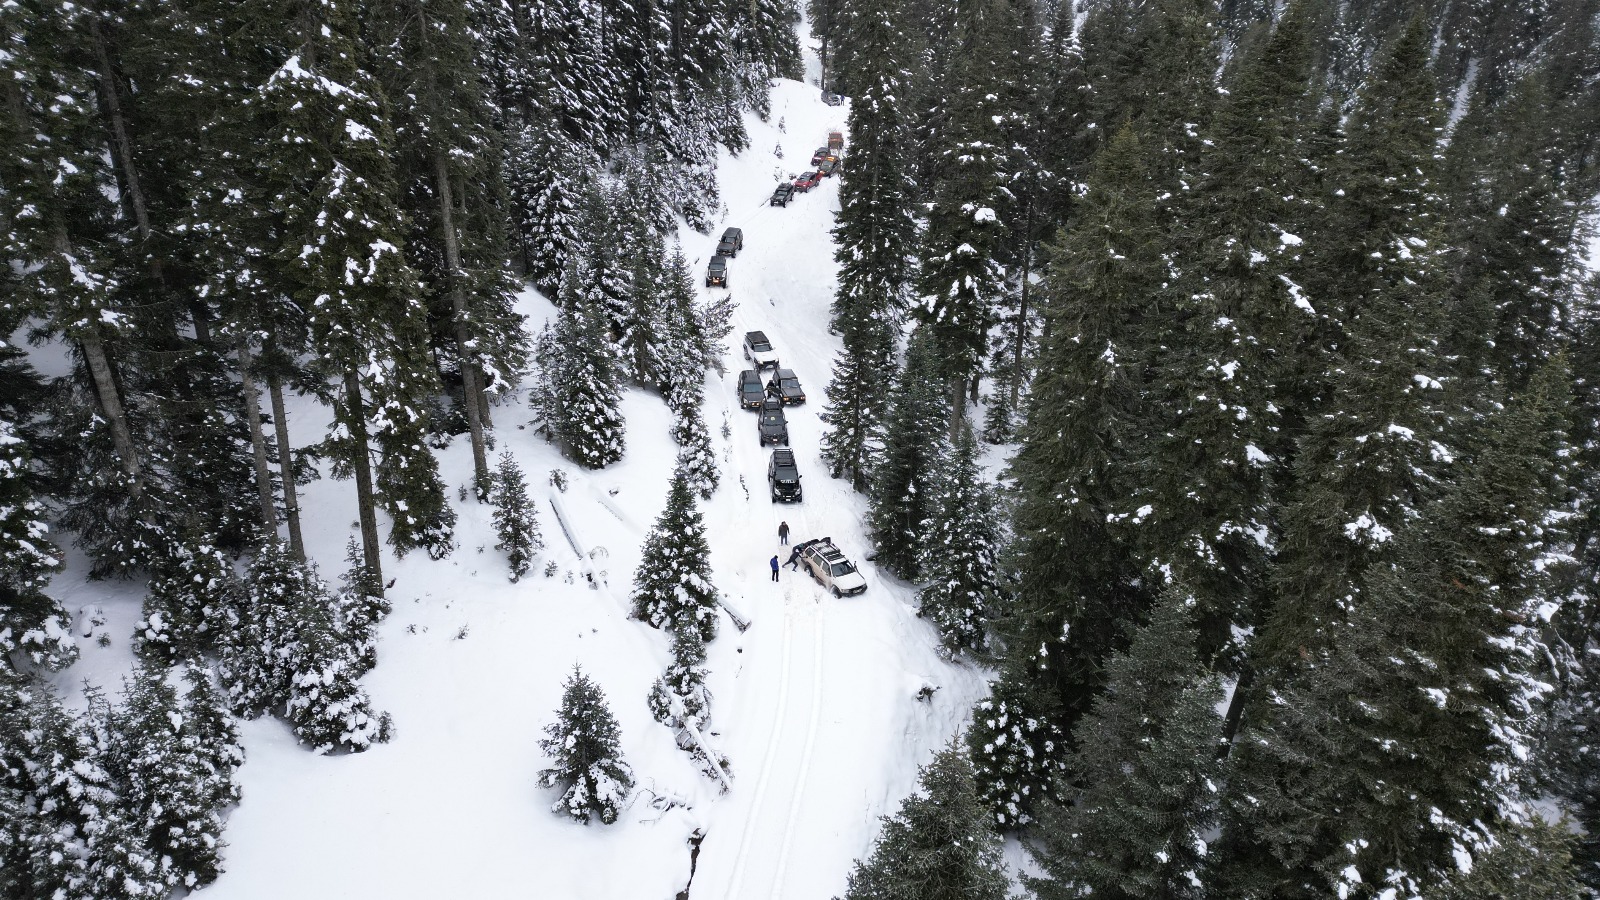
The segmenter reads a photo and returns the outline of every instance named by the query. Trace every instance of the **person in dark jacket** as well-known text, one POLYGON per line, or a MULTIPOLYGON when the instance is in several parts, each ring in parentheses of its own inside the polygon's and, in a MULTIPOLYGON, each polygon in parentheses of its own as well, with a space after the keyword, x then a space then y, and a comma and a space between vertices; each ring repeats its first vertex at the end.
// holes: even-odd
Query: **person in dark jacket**
POLYGON ((778 530, 778 534, 781 544, 787 545, 790 531, 786 521, 781 521, 778 530))
POLYGON ((801 554, 803 549, 815 541, 808 541, 794 545, 791 555, 785 564, 797 571, 799 565, 801 554))
POLYGON ((779 572, 780 566, 778 556, 774 555, 770 561, 771 574, 773 583, 779 581, 779 572))

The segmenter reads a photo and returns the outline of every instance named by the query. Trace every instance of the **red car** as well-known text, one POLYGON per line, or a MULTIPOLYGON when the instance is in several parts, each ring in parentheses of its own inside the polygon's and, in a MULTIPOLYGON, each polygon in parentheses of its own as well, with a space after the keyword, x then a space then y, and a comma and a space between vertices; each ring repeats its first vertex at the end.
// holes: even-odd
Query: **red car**
POLYGON ((819 184, 822 176, 820 172, 806 172, 795 178, 794 183, 795 190, 803 192, 808 191, 819 184))

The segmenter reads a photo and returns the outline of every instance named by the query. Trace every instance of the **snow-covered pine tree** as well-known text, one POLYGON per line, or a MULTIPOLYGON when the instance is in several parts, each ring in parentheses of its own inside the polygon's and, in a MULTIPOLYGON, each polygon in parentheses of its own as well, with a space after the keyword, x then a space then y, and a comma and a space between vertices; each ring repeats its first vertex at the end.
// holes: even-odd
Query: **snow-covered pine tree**
POLYGON ((1047 800, 1038 807, 1038 860, 1050 878, 1028 880, 1035 895, 1044 900, 1092 897, 1120 900, 1151 897, 1188 898, 1207 896, 1204 877, 1207 860, 1206 836, 1217 816, 1222 720, 1216 708, 1224 696, 1219 678, 1207 672, 1197 656, 1194 601, 1189 591, 1173 586, 1153 609, 1150 621, 1136 632, 1131 647, 1106 661, 1106 688, 1074 733, 1077 748, 1065 765, 1067 773, 1058 787, 1061 802, 1047 800))
POLYGON ((220 667, 221 682, 233 713, 248 719, 282 709, 290 694, 294 671, 291 662, 298 650, 300 627, 297 618, 304 607, 326 600, 324 586, 307 564, 298 561, 280 541, 269 541, 260 548, 245 577, 245 589, 233 617, 238 621, 222 635, 220 667))
MULTIPOLYGON (((633 311, 633 262, 631 241, 643 227, 631 214, 636 207, 623 201, 624 190, 617 184, 601 177, 589 182, 582 200, 580 224, 580 253, 582 277, 571 286, 574 291, 603 313, 606 332, 619 346, 633 311)), ((564 294, 559 301, 563 307, 571 304, 564 294)))
POLYGON ((646 701, 655 720, 672 728, 683 728, 687 720, 692 718, 697 728, 704 728, 709 720, 710 700, 705 688, 705 680, 708 674, 704 664, 706 658, 705 645, 695 628, 673 632, 671 640, 672 659, 662 677, 653 684, 646 701))
POLYGON ((842 322, 844 348, 834 359, 832 374, 826 393, 827 401, 819 417, 828 428, 821 439, 820 456, 828 466, 830 476, 849 479, 856 491, 868 491, 870 484, 869 475, 873 460, 881 454, 885 412, 889 404, 882 385, 896 382, 898 376, 895 355, 896 330, 888 320, 881 318, 842 322))
POLYGON ((384 597, 381 582, 366 567, 360 547, 352 536, 347 542, 345 571, 341 573, 337 601, 341 630, 358 666, 357 674, 363 674, 376 666, 376 630, 378 625, 392 610, 392 603, 384 597))
POLYGON ((537 522, 536 508, 528 495, 526 479, 511 452, 502 453, 494 475, 490 495, 495 526, 499 542, 495 547, 506 552, 510 566, 510 580, 515 583, 530 570, 534 558, 544 546, 537 522))
POLYGON ((1000 838, 975 790, 973 766, 958 743, 952 743, 921 769, 918 790, 903 802, 896 816, 883 818, 883 828, 868 859, 859 862, 850 875, 843 900, 1003 900, 1009 892, 1000 838))
POLYGON ((634 579, 632 616, 654 626, 675 632, 692 630, 699 634, 702 642, 710 642, 717 633, 718 597, 710 577, 709 552, 702 515, 698 510, 687 475, 681 470, 674 474, 664 510, 646 538, 639 567, 634 579))
POLYGON ((167 683, 167 668, 143 668, 124 682, 122 702, 106 716, 104 764, 111 779, 118 785, 129 821, 145 838, 150 854, 159 861, 158 873, 167 889, 194 889, 213 882, 221 871, 223 805, 238 797, 231 770, 218 771, 204 740, 216 736, 202 733, 175 689, 167 683))
POLYGON ((512 200, 512 220, 521 245, 524 267, 541 291, 552 298, 559 293, 563 276, 580 251, 583 239, 580 224, 580 205, 598 168, 598 162, 567 137, 555 121, 543 119, 526 124, 517 132, 506 154, 505 177, 512 200), (562 160, 560 165, 552 165, 551 160, 562 160))
POLYGON ((1453 455, 1445 432, 1457 412, 1441 338, 1446 329, 1439 240, 1441 202, 1433 184, 1442 111, 1428 62, 1428 35, 1420 17, 1400 35, 1359 99, 1331 177, 1338 185, 1330 205, 1329 252, 1318 262, 1325 300, 1321 313, 1327 332, 1317 337, 1312 363, 1326 376, 1319 405, 1305 412, 1307 426, 1293 477, 1302 490, 1282 511, 1283 534, 1275 577, 1277 599, 1255 646, 1262 661, 1285 666, 1322 642, 1321 632, 1342 618, 1367 566, 1387 560, 1393 541, 1430 499, 1443 464, 1453 455))
POLYGON ((999 739, 1022 722, 1043 743, 1067 736, 1100 687, 1102 660, 1125 642, 1128 629, 1148 603, 1146 588, 1115 523, 1137 519, 1140 510, 1127 505, 1135 486, 1135 453, 1146 425, 1145 380, 1161 318, 1153 311, 1169 269, 1158 252, 1161 237, 1143 149, 1136 134, 1124 128, 1096 159, 1075 225, 1052 248, 1046 312, 1047 330, 1020 449, 1011 464, 1019 498, 1011 516, 1017 585, 1011 603, 1005 656, 994 692, 1011 706, 1009 713, 982 712, 995 726, 975 729, 974 757, 981 791, 1008 827, 1027 822, 1034 799, 1048 792, 1053 766, 1022 754, 1033 744, 999 739))
POLYGON ((144 837, 129 816, 126 803, 105 768, 105 752, 84 721, 68 713, 46 686, 0 671, 0 784, 22 813, 0 825, 0 846, 9 843, 0 879, 17 897, 59 897, 116 900, 159 900, 170 893, 157 860, 144 845, 144 837))
POLYGON ((33 665, 56 671, 76 661, 79 651, 72 637, 70 617, 60 603, 45 592, 52 573, 61 567, 59 552, 49 541, 45 508, 34 496, 30 458, 27 445, 11 423, 0 417, 0 659, 9 660, 11 653, 20 649, 33 665))
POLYGON ((1012 209, 1006 184, 1009 163, 1000 125, 1008 111, 998 102, 1006 87, 1000 82, 1016 27, 1012 4, 995 0, 958 0, 952 12, 955 67, 946 83, 947 96, 941 99, 947 115, 940 138, 945 158, 920 252, 921 265, 915 314, 927 326, 937 350, 941 376, 946 383, 952 421, 964 420, 968 395, 974 391, 987 348, 987 337, 1004 284, 1005 272, 997 260, 1004 257, 1005 214, 1012 209))
POLYGON ((1427 895, 1442 900, 1575 900, 1587 896, 1576 874, 1572 850, 1578 839, 1561 823, 1549 823, 1536 815, 1526 822, 1507 827, 1494 834, 1487 849, 1475 858, 1470 871, 1448 871, 1441 874, 1440 884, 1427 895))
POLYGON ((297 639, 284 663, 288 676, 288 692, 284 713, 302 744, 308 744, 314 753, 345 752, 357 753, 390 739, 388 716, 373 711, 367 694, 357 681, 361 671, 357 650, 345 638, 334 615, 332 599, 324 588, 303 596, 296 611, 297 639))
POLYGON ((615 346, 607 337, 603 313, 584 295, 579 282, 589 277, 586 269, 576 265, 566 279, 556 323, 541 336, 537 353, 542 372, 535 402, 548 435, 570 459, 586 467, 599 469, 620 459, 623 453, 626 422, 618 410, 620 377, 615 346))
POLYGON ((197 536, 170 547, 156 559, 143 607, 143 616, 135 628, 135 650, 148 661, 167 665, 213 651, 231 624, 230 618, 238 606, 238 593, 241 587, 228 559, 208 538, 197 536))
POLYGON ((459 377, 474 462, 474 480, 480 499, 486 497, 490 475, 487 394, 506 389, 525 367, 527 354, 520 318, 510 307, 518 286, 505 265, 510 254, 502 219, 505 197, 499 144, 491 127, 468 26, 471 19, 466 0, 424 3, 419 0, 399 0, 385 4, 367 17, 375 71, 389 101, 387 111, 395 129, 399 181, 413 185, 407 212, 415 227, 412 252, 432 288, 432 329, 452 339, 436 346, 443 366, 459 377))
MULTIPOLYGON (((1189 587, 1198 606, 1202 656, 1233 670, 1245 655, 1239 639, 1258 626, 1269 605, 1268 577, 1276 539, 1276 512, 1294 455, 1302 381, 1294 367, 1318 319, 1299 287, 1305 242, 1321 243, 1306 227, 1319 191, 1310 181, 1301 136, 1315 103, 1309 88, 1311 49, 1305 4, 1298 4, 1242 59, 1212 124, 1201 161, 1182 164, 1202 169, 1164 223, 1179 271, 1163 314, 1173 335, 1158 356, 1150 389, 1150 408, 1162 410, 1162 424, 1142 451, 1145 476, 1135 485, 1132 506, 1151 510, 1129 534, 1139 563, 1153 580, 1175 577, 1189 587)), ((1184 120, 1198 123, 1204 113, 1195 111, 1184 120)))
POLYGON ((674 441, 680 446, 675 468, 675 473, 681 473, 693 490, 703 499, 709 499, 719 483, 720 475, 709 431, 705 423, 697 403, 687 406, 676 414, 672 431, 674 441))
POLYGON ((425 436, 427 400, 439 392, 427 337, 427 312, 416 274, 404 256, 405 225, 394 175, 394 144, 381 104, 381 88, 361 64, 354 10, 338 5, 307 3, 298 15, 275 18, 269 26, 271 43, 284 48, 281 62, 253 99, 252 105, 263 120, 252 161, 283 216, 279 233, 281 284, 306 314, 320 376, 333 385, 334 427, 324 444, 338 477, 355 477, 367 566, 382 575, 376 507, 381 500, 394 523, 388 540, 399 554, 421 545, 436 557, 449 551, 453 519, 425 436), (376 477, 370 460, 375 445, 379 462, 376 477))
POLYGON ((1314 897, 1381 883, 1414 892, 1490 847, 1483 832, 1514 824, 1526 815, 1529 750, 1546 686, 1533 667, 1552 655, 1542 631, 1559 604, 1547 592, 1541 557, 1558 529, 1552 500, 1563 494, 1561 466, 1566 450, 1568 378, 1560 364, 1544 368, 1526 393, 1473 425, 1472 440, 1457 442, 1469 455, 1442 492, 1393 538, 1384 562, 1365 569, 1356 603, 1339 604, 1342 616, 1326 628, 1327 641, 1305 650, 1266 696, 1249 707, 1232 758, 1219 870, 1228 896, 1314 897))
POLYGON ((938 482, 937 466, 944 453, 949 426, 950 408, 932 337, 927 328, 918 328, 911 339, 905 368, 894 386, 880 440, 883 448, 871 467, 870 519, 880 564, 905 579, 918 580, 927 539, 925 524, 932 509, 938 482))
POLYGON ((940 473, 926 524, 921 571, 928 584, 919 593, 918 616, 930 620, 938 631, 948 653, 980 653, 988 647, 988 620, 996 613, 998 535, 996 519, 998 512, 991 487, 982 479, 977 460, 977 444, 969 426, 959 429, 953 450, 940 473))
POLYGON ((226 699, 216 684, 211 668, 191 664, 183 670, 183 678, 188 686, 183 696, 182 712, 184 719, 186 746, 202 757, 210 773, 207 782, 210 806, 221 809, 237 804, 241 797, 241 790, 234 776, 245 759, 235 719, 228 710, 226 699))
POLYGON ((669 379, 668 372, 671 362, 667 348, 670 337, 670 311, 664 295, 664 244, 660 236, 641 220, 631 218, 624 222, 628 230, 618 246, 626 252, 625 266, 628 270, 626 304, 619 322, 618 345, 622 353, 623 367, 634 384, 663 390, 669 379))
POLYGON ((546 727, 547 738, 540 741, 540 749, 549 756, 553 766, 540 772, 540 786, 561 788, 564 792, 551 810, 571 816, 586 824, 597 816, 603 824, 614 824, 633 787, 633 772, 621 756, 619 727, 608 707, 602 690, 576 666, 565 682, 562 703, 557 720, 546 727))

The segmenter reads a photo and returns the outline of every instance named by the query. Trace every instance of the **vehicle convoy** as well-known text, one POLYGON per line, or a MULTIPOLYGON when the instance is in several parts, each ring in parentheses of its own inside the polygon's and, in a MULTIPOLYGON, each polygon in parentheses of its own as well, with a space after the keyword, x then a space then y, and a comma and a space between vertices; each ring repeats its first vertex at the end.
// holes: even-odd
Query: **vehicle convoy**
POLYGON ((822 176, 820 172, 805 172, 795 178, 793 183, 795 191, 802 192, 806 192, 818 185, 822 176))
POLYGON ((777 186, 769 202, 770 205, 775 206, 786 207, 794 192, 794 186, 790 183, 786 182, 777 186))
POLYGON ((706 277, 706 287, 719 286, 727 287, 727 259, 721 255, 713 255, 709 261, 706 277))
POLYGON ((782 444, 787 447, 790 443, 786 418, 781 401, 770 397, 763 400, 760 410, 758 422, 758 432, 761 446, 782 444))
POLYGON ((861 594, 867 589, 867 583, 856 567, 831 541, 831 536, 799 544, 801 562, 809 573, 818 583, 837 597, 861 594))
POLYGON ((766 396, 765 386, 759 372, 755 370, 743 370, 740 374, 739 384, 737 394, 741 408, 752 409, 759 409, 766 396))
POLYGON ((757 371, 770 367, 776 369, 779 364, 778 356, 769 340, 761 330, 746 332, 743 343, 743 354, 745 359, 754 362, 757 371))
POLYGON ((793 369, 777 368, 768 386, 768 394, 777 396, 784 405, 798 405, 806 402, 806 396, 793 369))
POLYGON ((742 229, 735 227, 728 227, 724 232, 719 241, 718 254, 731 257, 736 256, 743 247, 742 229), (730 249, 726 252, 722 251, 723 246, 730 249))
POLYGON ((768 475, 769 492, 772 502, 802 502, 801 479, 792 449, 773 449, 769 462, 768 475))

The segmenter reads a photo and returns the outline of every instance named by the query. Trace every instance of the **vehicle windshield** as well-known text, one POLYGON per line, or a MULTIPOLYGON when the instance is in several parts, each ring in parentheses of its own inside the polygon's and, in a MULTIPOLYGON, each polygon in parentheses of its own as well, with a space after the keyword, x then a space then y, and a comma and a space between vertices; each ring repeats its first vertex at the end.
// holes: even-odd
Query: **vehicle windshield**
POLYGON ((771 344, 765 341, 757 341, 750 344, 752 351, 759 352, 767 352, 771 351, 771 344))
POLYGON ((797 378, 787 378, 781 380, 781 386, 785 388, 790 388, 799 389, 799 383, 797 378))
POLYGON ((830 571, 833 576, 841 576, 853 573, 857 570, 850 562, 835 562, 830 565, 830 571))
POLYGON ((762 423, 772 425, 783 424, 784 420, 781 414, 771 413, 763 414, 762 423))
POLYGON ((763 388, 762 383, 757 379, 748 379, 743 384, 743 389, 747 392, 762 392, 763 388))

